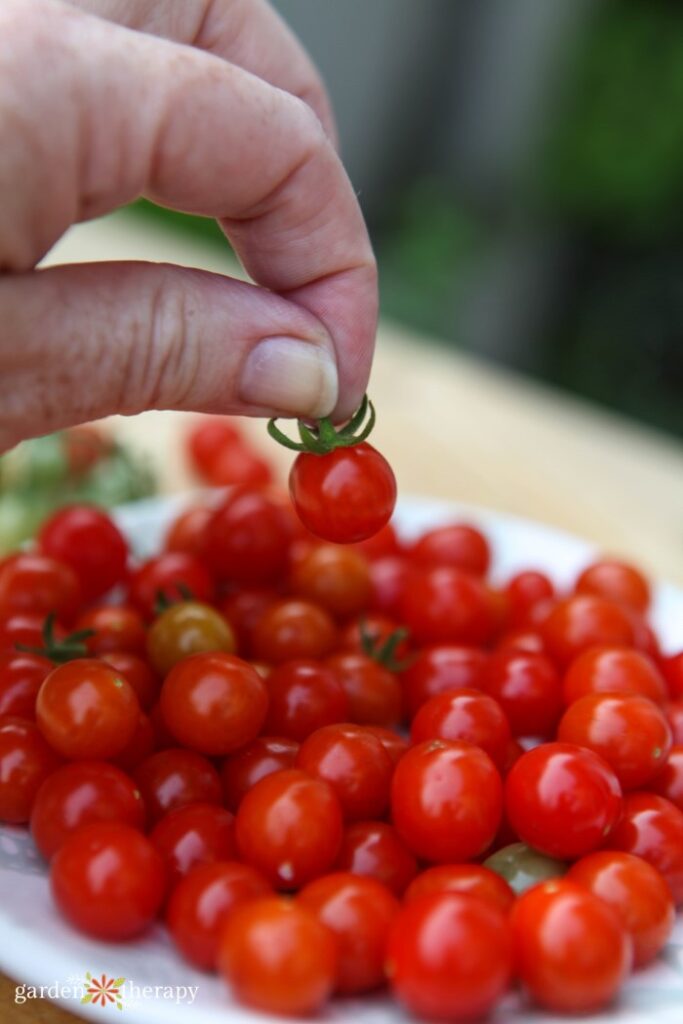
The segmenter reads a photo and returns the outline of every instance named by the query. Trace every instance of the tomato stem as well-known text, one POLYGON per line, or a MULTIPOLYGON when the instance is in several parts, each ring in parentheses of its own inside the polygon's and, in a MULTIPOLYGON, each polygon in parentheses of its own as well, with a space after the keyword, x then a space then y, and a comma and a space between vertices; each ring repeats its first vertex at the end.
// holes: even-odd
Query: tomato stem
POLYGON ((85 641, 95 635, 95 630, 89 629, 80 630, 70 634, 61 641, 54 636, 55 613, 50 613, 45 620, 42 631, 43 646, 33 647, 21 644, 15 644, 15 648, 20 652, 38 655, 60 664, 88 656, 88 651, 85 641))
POLYGON ((409 629, 402 627, 398 628, 383 641, 378 637, 374 637, 367 629, 364 619, 360 624, 360 640, 363 653, 394 673, 403 671, 411 664, 413 659, 409 658, 403 659, 397 659, 396 654, 397 647, 409 636, 409 629))
POLYGON ((336 428, 329 417, 324 417, 308 426, 301 418, 297 422, 300 441, 294 441, 281 431, 277 424, 277 418, 270 419, 267 426, 269 435, 280 444, 289 449, 298 452, 305 452, 321 456, 326 455, 338 448, 355 446, 365 441, 374 427, 376 419, 375 408, 365 394, 360 406, 346 424, 340 428, 336 428))

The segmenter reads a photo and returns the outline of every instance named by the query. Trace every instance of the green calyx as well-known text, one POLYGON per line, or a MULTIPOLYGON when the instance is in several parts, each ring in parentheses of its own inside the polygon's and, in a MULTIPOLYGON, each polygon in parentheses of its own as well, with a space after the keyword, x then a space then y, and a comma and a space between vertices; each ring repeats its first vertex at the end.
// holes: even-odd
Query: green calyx
POLYGON ((60 640, 54 636, 55 613, 50 613, 46 618, 42 631, 43 646, 33 647, 21 644, 15 644, 15 648, 20 652, 34 654, 47 658, 57 664, 62 664, 72 660, 88 657, 89 652, 85 641, 96 634, 91 628, 77 631, 60 640))
POLYGON ((347 423, 338 430, 327 416, 308 426, 303 420, 296 420, 301 441, 294 441, 279 429, 275 418, 269 420, 267 427, 269 435, 276 441, 290 450, 318 455, 326 455, 338 448, 352 447, 365 441, 374 427, 376 417, 373 405, 365 394, 358 409, 347 423))
POLYGON ((409 630, 403 627, 397 629, 383 641, 369 632, 364 621, 360 623, 360 640, 363 653, 392 672, 401 672, 411 665, 412 659, 398 659, 395 654, 399 646, 409 635, 409 630))
POLYGON ((157 616, 176 604, 190 602, 195 600, 194 595, 189 587, 185 584, 181 582, 175 585, 180 596, 176 598, 169 595, 161 589, 157 590, 154 606, 154 611, 157 616))

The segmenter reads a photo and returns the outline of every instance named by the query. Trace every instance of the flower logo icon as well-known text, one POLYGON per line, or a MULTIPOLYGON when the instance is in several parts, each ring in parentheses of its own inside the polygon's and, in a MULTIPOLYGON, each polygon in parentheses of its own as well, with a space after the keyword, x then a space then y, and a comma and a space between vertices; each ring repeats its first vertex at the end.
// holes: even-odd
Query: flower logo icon
POLYGON ((103 973, 100 978, 93 977, 90 972, 86 972, 87 987, 85 993, 81 999, 81 1004, 92 1003, 99 1004, 103 1007, 109 1003, 113 1003, 119 1011, 123 1009, 122 999, 120 990, 125 981, 123 977, 115 979, 109 978, 103 973))

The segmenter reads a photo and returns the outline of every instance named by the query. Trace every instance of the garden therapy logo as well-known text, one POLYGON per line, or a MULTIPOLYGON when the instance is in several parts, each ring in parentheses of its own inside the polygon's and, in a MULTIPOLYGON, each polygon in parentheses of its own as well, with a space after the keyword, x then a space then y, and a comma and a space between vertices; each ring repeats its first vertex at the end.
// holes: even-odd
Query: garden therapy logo
POLYGON ((109 1003, 114 1004, 119 1011, 123 1009, 121 989, 126 980, 123 976, 116 979, 109 978, 103 973, 99 979, 93 977, 89 971, 85 975, 87 987, 84 994, 80 1000, 81 1004, 99 1004, 103 1007, 109 1003))

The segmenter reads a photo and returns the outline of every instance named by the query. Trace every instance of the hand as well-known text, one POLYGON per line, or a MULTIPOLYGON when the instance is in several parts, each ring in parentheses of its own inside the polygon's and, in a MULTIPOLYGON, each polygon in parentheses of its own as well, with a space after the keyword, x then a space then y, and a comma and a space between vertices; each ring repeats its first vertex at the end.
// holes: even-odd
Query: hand
POLYGON ((333 144, 334 130, 326 94, 311 63, 292 34, 263 0, 2 0, 0 12, 0 452, 25 438, 112 413, 132 414, 150 408, 191 409, 226 413, 347 417, 360 402, 369 374, 377 316, 376 267, 360 209, 333 144), (33 269, 68 226, 103 214, 142 195, 174 209, 217 218, 256 285, 177 266, 124 262, 33 269))

